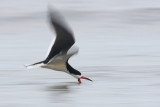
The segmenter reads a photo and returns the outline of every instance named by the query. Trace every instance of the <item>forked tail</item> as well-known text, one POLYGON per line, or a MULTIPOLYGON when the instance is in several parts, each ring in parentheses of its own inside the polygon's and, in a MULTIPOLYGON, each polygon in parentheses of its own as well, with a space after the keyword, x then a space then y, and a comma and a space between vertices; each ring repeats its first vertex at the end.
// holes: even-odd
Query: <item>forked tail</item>
POLYGON ((25 65, 25 67, 29 68, 33 68, 40 67, 44 65, 44 61, 40 61, 42 62, 33 63, 35 64, 25 65))

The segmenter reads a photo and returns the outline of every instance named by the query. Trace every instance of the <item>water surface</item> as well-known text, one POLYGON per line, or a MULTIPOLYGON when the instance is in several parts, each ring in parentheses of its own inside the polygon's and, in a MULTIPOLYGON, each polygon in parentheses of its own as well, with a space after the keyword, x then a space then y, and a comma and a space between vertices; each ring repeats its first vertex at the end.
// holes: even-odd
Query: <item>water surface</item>
POLYGON ((40 68, 26 70, 23 64, 28 64, 43 60, 50 44, 50 43, 54 37, 54 32, 50 27, 47 18, 47 1, 41 0, 38 2, 35 0, 30 0, 26 1, 22 0, 18 0, 12 1, 6 0, 1 2, 0 6, 1 10, 0 23, 0 54, 0 102, 0 106, 5 107, 9 107, 13 106, 18 107, 33 107, 37 106, 42 107, 81 107, 79 106, 88 107, 88 106, 95 107, 160 107, 160 90, 160 68, 159 64, 160 60, 160 29, 160 14, 159 1, 143 0, 139 1, 137 0, 130 2, 126 0, 121 1, 115 0, 112 2, 108 0, 92 1, 88 0, 76 2, 72 0, 66 1, 50 1, 64 16, 73 30, 76 38, 76 44, 80 49, 79 54, 70 59, 71 65, 81 71, 84 76, 91 78, 93 82, 83 80, 81 85, 74 78, 64 73, 40 68))

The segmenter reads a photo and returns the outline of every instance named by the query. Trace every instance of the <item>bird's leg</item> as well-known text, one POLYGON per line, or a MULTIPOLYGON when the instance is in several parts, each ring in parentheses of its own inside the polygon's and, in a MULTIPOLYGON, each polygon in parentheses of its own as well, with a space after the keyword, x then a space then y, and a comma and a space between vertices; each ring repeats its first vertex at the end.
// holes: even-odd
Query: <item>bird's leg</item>
POLYGON ((79 77, 78 79, 79 85, 81 82, 80 78, 79 77))

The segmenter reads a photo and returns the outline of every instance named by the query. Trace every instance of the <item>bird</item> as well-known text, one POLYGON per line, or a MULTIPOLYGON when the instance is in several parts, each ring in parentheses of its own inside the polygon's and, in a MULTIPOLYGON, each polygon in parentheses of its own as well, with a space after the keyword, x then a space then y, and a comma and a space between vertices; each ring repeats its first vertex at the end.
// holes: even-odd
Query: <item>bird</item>
POLYGON ((78 53, 78 47, 73 44, 75 44, 75 40, 74 35, 72 31, 67 24, 63 18, 60 14, 60 13, 52 9, 49 9, 48 16, 49 14, 49 21, 51 25, 52 28, 54 29, 56 37, 52 42, 48 51, 46 59, 42 61, 32 64, 26 66, 27 68, 31 68, 38 67, 49 69, 57 71, 61 71, 66 73, 72 76, 77 79, 79 84, 81 83, 81 79, 83 79, 87 80, 92 81, 92 80, 82 75, 81 72, 72 67, 68 62, 70 58, 74 55, 78 53))

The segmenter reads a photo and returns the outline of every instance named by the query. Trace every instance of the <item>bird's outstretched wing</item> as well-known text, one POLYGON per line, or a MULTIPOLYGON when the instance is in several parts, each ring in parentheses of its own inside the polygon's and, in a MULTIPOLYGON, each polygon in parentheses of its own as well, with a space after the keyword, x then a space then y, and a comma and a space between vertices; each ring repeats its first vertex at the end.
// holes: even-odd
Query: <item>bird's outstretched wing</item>
POLYGON ((73 34, 62 18, 57 12, 50 10, 49 13, 50 22, 52 26, 55 30, 56 36, 55 42, 52 46, 47 57, 43 63, 47 64, 53 57, 61 52, 63 53, 67 53, 67 52, 75 42, 75 40, 73 34))

